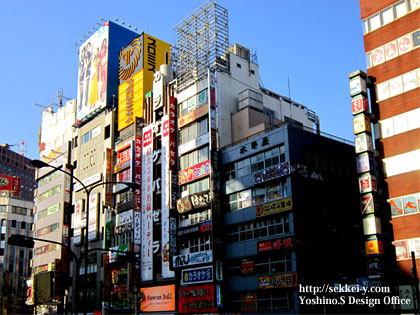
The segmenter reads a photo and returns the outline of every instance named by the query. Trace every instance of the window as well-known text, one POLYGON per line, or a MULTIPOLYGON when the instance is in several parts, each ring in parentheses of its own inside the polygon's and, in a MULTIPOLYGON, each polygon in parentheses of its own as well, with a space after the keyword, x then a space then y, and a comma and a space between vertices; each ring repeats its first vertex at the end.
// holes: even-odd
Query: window
POLYGON ((205 89, 200 92, 192 97, 186 100, 179 104, 178 109, 178 113, 179 117, 186 115, 190 112, 203 106, 208 104, 208 96, 207 89, 205 89))
POLYGON ((231 243, 240 241, 244 241, 252 239, 258 239, 263 237, 270 236, 285 234, 290 232, 290 230, 288 214, 287 214, 273 218, 258 220, 251 222, 246 222, 238 224, 233 225, 226 227, 227 232, 226 235, 227 242, 231 243))
POLYGON ((420 211, 420 193, 416 194, 399 197, 393 198, 388 200, 389 205, 390 204, 392 216, 394 217, 408 214, 417 213, 420 211))
POLYGON ((207 116, 206 118, 199 121, 197 121, 183 128, 179 131, 179 143, 182 144, 186 143, 203 135, 209 132, 208 131, 207 116))
POLYGON ((206 235, 201 235, 189 238, 190 239, 185 239, 184 241, 180 242, 180 247, 181 253, 185 254, 188 253, 193 253, 206 251, 211 249, 211 245, 210 234, 204 234, 206 235))
POLYGON ((372 31, 378 29, 381 25, 380 16, 381 15, 377 14, 373 16, 371 16, 368 20, 369 26, 369 30, 372 31))
POLYGON ((395 19, 397 19, 407 14, 407 7, 405 1, 400 1, 400 2, 394 5, 394 11, 395 19))
POLYGON ((43 177, 38 180, 38 188, 39 188, 61 176, 63 176, 63 173, 58 171, 55 171, 43 177))
POLYGON ((239 68, 241 68, 241 64, 239 63, 237 63, 237 68, 241 69, 239 68))
POLYGON ((200 149, 194 151, 190 153, 184 155, 180 157, 180 169, 183 170, 206 161, 209 160, 208 147, 209 146, 207 146, 200 149))
POLYGON ((392 22, 394 19, 392 7, 390 7, 386 9, 382 11, 381 10, 382 24, 383 25, 385 25, 392 22))
POLYGON ((7 212, 7 205, 0 205, 0 212, 7 212))
POLYGON ((107 125, 104 130, 104 139, 108 139, 110 136, 110 125, 107 125))
POLYGON ((17 221, 16 220, 12 220, 11 222, 11 226, 12 228, 16 228, 17 226, 17 221))
POLYGON ((39 202, 48 198, 49 198, 54 195, 60 192, 61 192, 61 185, 58 185, 54 187, 39 195, 38 198, 38 202, 39 202))
POLYGON ((182 214, 180 218, 180 222, 179 227, 184 227, 192 225, 211 220, 211 211, 210 209, 206 209, 206 210, 195 213, 190 213, 182 214))
POLYGON ((209 190, 209 179, 208 177, 206 178, 190 184, 184 185, 181 186, 181 196, 184 197, 190 194, 198 193, 200 192, 209 190))
POLYGON ((21 222, 21 227, 19 228, 23 229, 26 229, 26 222, 21 222))
POLYGON ((229 207, 230 211, 234 211, 240 209, 252 206, 251 192, 251 188, 243 191, 232 194, 229 195, 229 207))
POLYGON ((251 69, 250 72, 253 76, 255 73, 255 71, 251 69))

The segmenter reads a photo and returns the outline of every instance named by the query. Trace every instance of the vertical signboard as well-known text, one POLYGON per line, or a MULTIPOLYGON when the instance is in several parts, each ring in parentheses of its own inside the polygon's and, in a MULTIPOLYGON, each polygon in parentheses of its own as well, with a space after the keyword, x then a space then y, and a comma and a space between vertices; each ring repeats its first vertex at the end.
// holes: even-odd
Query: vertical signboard
POLYGON ((97 194, 90 195, 89 201, 89 213, 88 234, 88 239, 90 240, 94 240, 97 238, 98 224, 98 209, 99 193, 95 193, 97 194))
POLYGON ((153 150, 153 133, 152 126, 148 126, 143 129, 142 144, 142 194, 141 229, 141 279, 144 281, 149 281, 153 279, 153 208, 153 150))
MULTIPOLYGON (((109 182, 112 181, 112 151, 110 148, 106 148, 106 159, 105 164, 106 162, 105 177, 105 181, 109 182)), ((105 192, 104 205, 111 207, 112 190, 112 187, 109 183, 108 185, 105 185, 105 192)))
POLYGON ((80 124, 85 119, 89 116, 105 107, 107 103, 108 62, 109 30, 109 23, 102 26, 84 43, 80 46, 79 53, 79 63, 78 86, 77 97, 76 120, 76 124, 80 124))
POLYGON ((161 195, 161 228, 162 274, 162 278, 173 278, 176 274, 169 269, 170 265, 170 218, 169 216, 170 190, 170 123, 169 116, 165 115, 162 120, 161 159, 161 182, 162 186, 161 195))

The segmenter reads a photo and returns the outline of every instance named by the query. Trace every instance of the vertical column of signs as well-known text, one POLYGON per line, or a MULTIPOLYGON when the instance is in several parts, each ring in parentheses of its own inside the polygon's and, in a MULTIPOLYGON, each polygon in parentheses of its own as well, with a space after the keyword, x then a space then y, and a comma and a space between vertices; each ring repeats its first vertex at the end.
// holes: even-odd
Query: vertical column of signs
POLYGON ((377 274, 381 272, 378 256, 383 254, 383 244, 380 235, 382 234, 380 218, 378 217, 377 186, 377 174, 375 166, 371 119, 372 115, 370 111, 367 90, 367 75, 363 72, 359 70, 349 74, 350 82, 350 93, 352 100, 353 127, 355 136, 355 147, 360 197, 361 210, 363 217, 363 230, 365 238, 365 244, 366 254, 369 258, 368 263, 368 273, 373 274, 377 274))

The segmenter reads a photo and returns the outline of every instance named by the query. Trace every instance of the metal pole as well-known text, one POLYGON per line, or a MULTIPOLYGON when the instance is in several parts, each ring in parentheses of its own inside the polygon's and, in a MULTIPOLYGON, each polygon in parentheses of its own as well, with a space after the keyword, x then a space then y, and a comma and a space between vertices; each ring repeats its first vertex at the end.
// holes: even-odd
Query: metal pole
POLYGON ((90 189, 86 189, 86 187, 84 187, 86 194, 86 224, 85 231, 86 229, 85 236, 85 264, 84 269, 85 281, 84 296, 84 300, 89 306, 88 299, 88 238, 89 230, 88 232, 89 222, 89 213, 90 197, 90 193, 92 189, 97 186, 95 186, 90 189))
POLYGON ((417 314, 419 314, 420 310, 419 295, 419 279, 417 273, 415 253, 414 251, 411 251, 412 267, 412 271, 414 279, 414 293, 413 293, 415 296, 415 309, 417 310, 417 314))

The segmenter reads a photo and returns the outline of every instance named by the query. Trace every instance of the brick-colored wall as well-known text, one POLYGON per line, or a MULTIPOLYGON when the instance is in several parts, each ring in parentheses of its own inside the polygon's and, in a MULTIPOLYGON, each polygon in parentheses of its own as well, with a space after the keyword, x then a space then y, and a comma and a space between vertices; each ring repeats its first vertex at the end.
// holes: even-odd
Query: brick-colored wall
MULTIPOLYGON (((411 194, 420 192, 420 170, 416 170, 418 171, 414 171, 402 174, 389 177, 385 180, 388 186, 389 196, 391 198, 411 194)), ((420 228, 416 232, 419 237, 420 235, 420 228)), ((413 216, 408 216, 411 217, 413 216)))
POLYGON ((379 1, 365 0, 359 0, 360 10, 361 14, 361 18, 362 20, 371 15, 395 3, 399 1, 395 0, 383 0, 379 1))
POLYGON ((377 142, 377 149, 381 152, 385 152, 385 158, 412 151, 420 149, 420 129, 415 129, 389 138, 383 139, 377 142))

